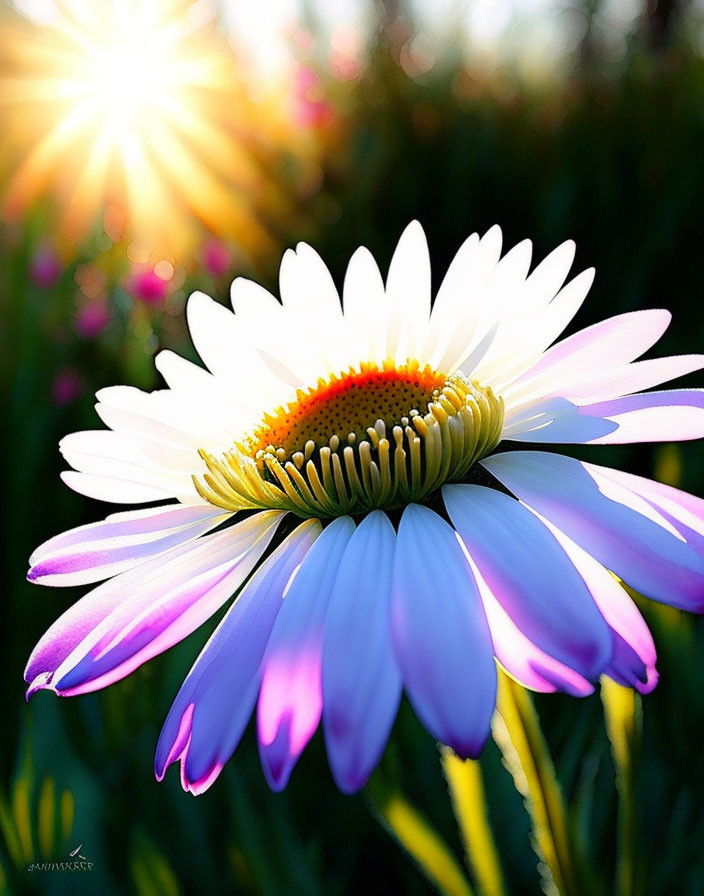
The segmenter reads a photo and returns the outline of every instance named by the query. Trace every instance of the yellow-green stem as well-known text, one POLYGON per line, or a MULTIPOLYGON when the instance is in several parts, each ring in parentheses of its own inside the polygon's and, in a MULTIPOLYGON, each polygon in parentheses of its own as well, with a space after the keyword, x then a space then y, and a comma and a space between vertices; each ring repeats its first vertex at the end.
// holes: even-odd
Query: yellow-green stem
POLYGON ((630 688, 623 687, 604 675, 601 680, 601 696, 604 709, 607 734, 609 738, 616 772, 616 784, 619 796, 618 817, 618 845, 617 892, 622 896, 638 896, 642 889, 637 860, 637 811, 635 781, 642 727, 641 697, 630 688))
POLYGON ((567 823, 566 810, 552 760, 541 732, 539 720, 529 693, 499 668, 499 684, 497 708, 492 725, 494 739, 502 752, 504 762, 511 773, 516 787, 523 796, 531 821, 536 852, 543 858, 545 865, 543 872, 545 889, 566 896, 577 896, 579 889, 573 854, 573 846, 567 823))
POLYGON ((506 892, 499 858, 488 817, 484 786, 480 764, 475 760, 462 760, 449 747, 441 747, 441 762, 448 785, 453 808, 464 846, 467 863, 472 872, 475 884, 480 896, 505 896, 506 892))

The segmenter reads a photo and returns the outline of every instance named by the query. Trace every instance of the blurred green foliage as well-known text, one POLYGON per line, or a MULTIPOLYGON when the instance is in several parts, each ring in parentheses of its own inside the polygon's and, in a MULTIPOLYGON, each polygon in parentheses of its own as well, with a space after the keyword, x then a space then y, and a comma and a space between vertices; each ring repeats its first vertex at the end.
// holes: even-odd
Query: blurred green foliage
MULTIPOLYGON (((21 670, 42 631, 81 593, 77 589, 40 590, 24 582, 25 561, 35 544, 65 528, 98 518, 103 509, 62 486, 57 441, 67 432, 98 426, 90 397, 97 388, 121 381, 151 389, 158 384, 150 359, 159 346, 190 353, 178 295, 167 309, 147 309, 114 286, 109 326, 93 340, 75 334, 77 260, 50 289, 35 286, 29 274, 33 252, 45 236, 39 214, 21 232, 6 227, 0 241, 0 385, 3 402, 3 574, 5 686, 0 696, 5 732, 0 744, 0 892, 135 894, 224 893, 319 896, 357 892, 423 894, 430 886, 369 811, 370 796, 343 797, 333 788, 319 735, 304 755, 285 794, 272 795, 260 774, 252 729, 212 790, 195 800, 181 791, 174 769, 159 786, 151 770, 154 747, 171 699, 215 622, 105 692, 64 701, 44 692, 25 707, 21 670), (27 872, 27 865, 48 857, 62 862, 79 843, 94 869, 82 874, 27 872), (70 402, 56 396, 56 376, 68 368, 77 374, 77 394, 70 402)), ((704 242, 704 61, 688 40, 634 40, 626 56, 610 63, 591 50, 576 65, 531 84, 507 67, 486 75, 452 50, 421 78, 404 73, 392 29, 379 28, 369 66, 354 83, 321 74, 330 103, 340 112, 345 136, 326 160, 317 189, 310 197, 305 230, 280 234, 281 248, 307 237, 330 264, 339 284, 353 248, 365 243, 385 266, 401 229, 415 216, 428 232, 436 286, 459 243, 470 233, 500 222, 508 246, 527 236, 534 240, 536 259, 570 236, 578 242, 577 268, 596 265, 597 281, 574 327, 637 308, 667 306, 675 315, 661 353, 694 352, 704 344, 700 252, 704 242)), ((641 756, 629 779, 636 810, 634 848, 642 894, 697 896, 704 892, 704 753, 704 628, 700 620, 642 602, 659 650, 660 685, 643 703, 641 756)), ((618 811, 614 769, 599 695, 582 700, 553 695, 535 700, 566 802, 567 824, 600 894, 616 893, 618 811)), ((460 861, 463 852, 435 745, 405 703, 379 771, 377 793, 396 786, 425 816, 460 861)), ((510 894, 536 894, 540 886, 525 808, 493 742, 480 760, 488 811, 510 894)), ((704 493, 704 446, 688 443, 677 447, 627 446, 590 452, 590 458, 704 493)), ((196 273, 183 289, 202 287, 226 301, 225 283, 196 273)), ((258 277, 275 290, 278 257, 258 277)))

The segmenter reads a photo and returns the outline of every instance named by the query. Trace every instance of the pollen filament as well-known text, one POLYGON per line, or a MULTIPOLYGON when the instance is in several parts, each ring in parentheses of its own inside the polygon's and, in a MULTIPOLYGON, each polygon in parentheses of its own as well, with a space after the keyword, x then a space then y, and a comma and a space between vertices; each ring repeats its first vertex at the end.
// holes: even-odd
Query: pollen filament
POLYGON ((319 382, 315 388, 298 394, 296 402, 266 417, 251 437, 219 456, 200 450, 208 471, 193 479, 199 494, 210 503, 228 510, 271 508, 289 510, 303 517, 329 518, 350 513, 363 513, 380 507, 389 509, 421 500, 446 482, 461 480, 476 461, 491 451, 500 441, 504 414, 503 400, 487 388, 457 373, 447 377, 412 363, 395 370, 390 364, 379 367, 370 365, 319 382))

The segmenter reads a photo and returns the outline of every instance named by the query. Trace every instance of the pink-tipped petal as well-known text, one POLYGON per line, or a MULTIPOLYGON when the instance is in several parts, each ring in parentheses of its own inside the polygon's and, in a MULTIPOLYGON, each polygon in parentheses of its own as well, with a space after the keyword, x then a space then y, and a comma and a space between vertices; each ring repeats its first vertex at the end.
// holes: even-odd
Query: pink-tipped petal
POLYGON ((688 389, 640 393, 600 402, 581 405, 562 397, 547 398, 515 407, 506 414, 503 433, 505 439, 528 442, 562 444, 620 444, 646 442, 690 440, 704 436, 704 390, 688 389))
POLYGON ((579 698, 593 693, 595 686, 573 669, 550 656, 530 641, 509 616, 483 580, 475 564, 468 558, 479 589, 490 630, 496 659, 512 677, 525 687, 535 691, 549 693, 560 691, 579 698))
POLYGON ((299 756, 318 726, 322 709, 321 665, 325 616, 342 556, 355 528, 353 521, 348 517, 339 517, 326 527, 303 561, 287 592, 273 628, 263 661, 261 686, 257 711, 260 754, 263 770, 272 790, 283 790, 299 756))
POLYGON ((338 787, 345 792, 353 792, 364 786, 382 754, 396 715, 401 695, 401 680, 391 646, 389 599, 395 538, 393 527, 384 513, 377 510, 367 515, 352 535, 341 561, 325 622, 322 668, 323 724, 330 765, 338 787))
POLYGON ((434 512, 412 503, 404 511, 397 535, 392 584, 392 635, 396 655, 409 698, 420 719, 433 736, 451 747, 462 757, 477 757, 487 740, 496 697, 496 675, 490 632, 477 586, 454 530, 434 512))
POLYGON ((260 567, 244 588, 203 649, 180 689, 163 726, 155 754, 155 772, 158 779, 162 779, 169 764, 180 758, 184 787, 194 793, 203 792, 215 779, 236 748, 247 725, 259 691, 261 662, 274 621, 281 606, 284 590, 320 531, 320 524, 316 519, 301 524, 260 567), (188 715, 188 739, 181 734, 182 720, 188 715))
POLYGON ((63 696, 93 691, 122 678, 146 661, 184 638, 207 619, 242 584, 268 545, 282 517, 280 512, 265 511, 257 514, 221 532, 198 539, 194 544, 177 547, 100 585, 67 611, 46 633, 32 653, 25 674, 25 680, 33 684, 42 673, 51 673, 44 686, 63 696))
POLYGON ((655 666, 656 652, 651 633, 636 606, 622 586, 608 570, 554 526, 544 521, 570 558, 589 589, 611 632, 613 643, 612 657, 606 673, 624 685, 635 687, 644 694, 655 688, 658 676, 655 666))
POLYGON ((608 488, 607 481, 626 489, 634 496, 641 498, 657 512, 658 516, 666 521, 699 553, 704 555, 704 500, 681 490, 649 479, 593 464, 586 464, 587 469, 596 480, 602 483, 602 488, 608 488))

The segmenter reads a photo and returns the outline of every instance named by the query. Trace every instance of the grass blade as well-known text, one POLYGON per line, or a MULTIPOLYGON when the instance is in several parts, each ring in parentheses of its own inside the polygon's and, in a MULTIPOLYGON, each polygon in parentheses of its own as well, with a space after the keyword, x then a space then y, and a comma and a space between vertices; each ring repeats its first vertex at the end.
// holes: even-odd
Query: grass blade
POLYGON ((442 896, 473 896, 473 892, 464 872, 451 849, 423 814, 396 788, 384 784, 376 772, 367 787, 367 793, 371 799, 376 815, 392 836, 396 839, 442 896))

